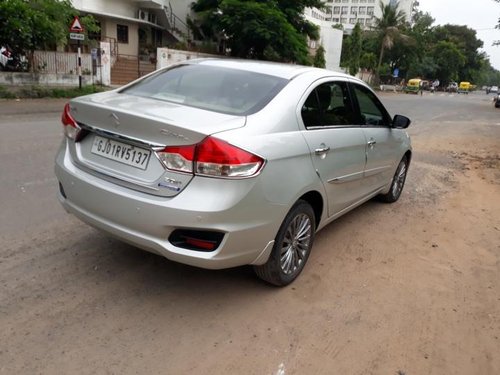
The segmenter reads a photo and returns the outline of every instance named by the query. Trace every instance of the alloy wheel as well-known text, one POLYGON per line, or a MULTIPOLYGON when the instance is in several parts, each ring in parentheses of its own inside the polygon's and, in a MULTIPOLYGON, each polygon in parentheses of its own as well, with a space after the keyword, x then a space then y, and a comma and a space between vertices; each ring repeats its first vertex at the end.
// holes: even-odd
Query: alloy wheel
POLYGON ((397 197, 400 195, 404 185, 406 176, 407 168, 406 163, 403 159, 398 167, 397 173, 396 173, 392 188, 392 192, 393 196, 397 197))
POLYGON ((312 225, 310 217, 303 213, 296 216, 290 223, 285 233, 282 243, 280 254, 280 264, 283 274, 290 275, 300 270, 309 252, 312 232, 312 225))

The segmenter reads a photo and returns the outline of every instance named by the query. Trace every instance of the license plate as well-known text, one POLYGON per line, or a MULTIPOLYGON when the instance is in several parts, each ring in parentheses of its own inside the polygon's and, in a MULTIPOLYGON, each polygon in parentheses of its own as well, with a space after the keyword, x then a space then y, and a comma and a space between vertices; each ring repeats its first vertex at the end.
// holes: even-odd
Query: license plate
POLYGON ((144 170, 146 169, 151 154, 150 150, 145 149, 120 142, 103 137, 95 136, 93 142, 91 149, 92 153, 130 166, 144 170))

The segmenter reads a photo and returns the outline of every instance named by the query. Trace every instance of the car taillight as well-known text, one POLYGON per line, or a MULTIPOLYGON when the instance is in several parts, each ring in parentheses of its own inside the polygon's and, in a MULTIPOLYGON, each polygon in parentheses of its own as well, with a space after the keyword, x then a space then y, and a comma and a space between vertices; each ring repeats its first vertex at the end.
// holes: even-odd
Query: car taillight
POLYGON ((265 161, 260 157, 216 138, 211 137, 207 137, 200 143, 195 145, 181 146, 168 146, 158 153, 160 159, 169 170, 192 173, 200 175, 217 177, 232 178, 238 178, 251 177, 259 172, 265 161))
POLYGON ((71 115, 70 112, 70 106, 68 102, 64 107, 64 108, 61 119, 63 126, 64 130, 64 134, 70 139, 77 141, 79 139, 79 135, 81 131, 80 127, 71 115))
POLYGON ((195 149, 196 145, 189 145, 187 146, 169 146, 164 149, 158 153, 160 159, 167 168, 168 169, 176 171, 191 173, 193 172, 193 165, 195 149))

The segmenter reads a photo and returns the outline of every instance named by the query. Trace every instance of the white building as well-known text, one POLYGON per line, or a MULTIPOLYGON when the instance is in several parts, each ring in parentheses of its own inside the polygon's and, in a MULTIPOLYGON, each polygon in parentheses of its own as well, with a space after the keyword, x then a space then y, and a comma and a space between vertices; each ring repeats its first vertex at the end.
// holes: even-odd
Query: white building
POLYGON ((340 71, 340 60, 342 48, 343 32, 342 30, 332 28, 332 22, 326 20, 327 14, 320 10, 313 8, 307 8, 304 13, 305 19, 319 27, 320 35, 320 41, 309 41, 309 46, 313 54, 321 44, 325 50, 326 69, 336 71, 340 71))
MULTIPOLYGON (((379 18, 381 15, 379 0, 327 0, 325 3, 325 20, 330 22, 333 24, 341 24, 348 33, 358 22, 363 28, 368 28, 373 25, 375 18, 379 18)), ((399 5, 398 9, 402 11, 406 14, 406 19, 409 23, 411 20, 412 10, 415 0, 399 0, 399 5)), ((395 0, 382 0, 383 4, 394 3, 397 1, 395 0)))

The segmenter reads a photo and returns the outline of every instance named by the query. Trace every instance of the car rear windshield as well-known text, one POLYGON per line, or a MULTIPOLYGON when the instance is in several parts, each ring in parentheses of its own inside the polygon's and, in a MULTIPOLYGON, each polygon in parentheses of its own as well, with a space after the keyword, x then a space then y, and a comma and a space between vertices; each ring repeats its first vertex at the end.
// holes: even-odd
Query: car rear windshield
POLYGON ((258 111, 268 104, 287 83, 286 79, 274 76, 241 70, 202 65, 187 64, 175 66, 169 69, 158 72, 121 91, 126 94, 158 99, 222 113, 238 115, 247 115, 258 111))

